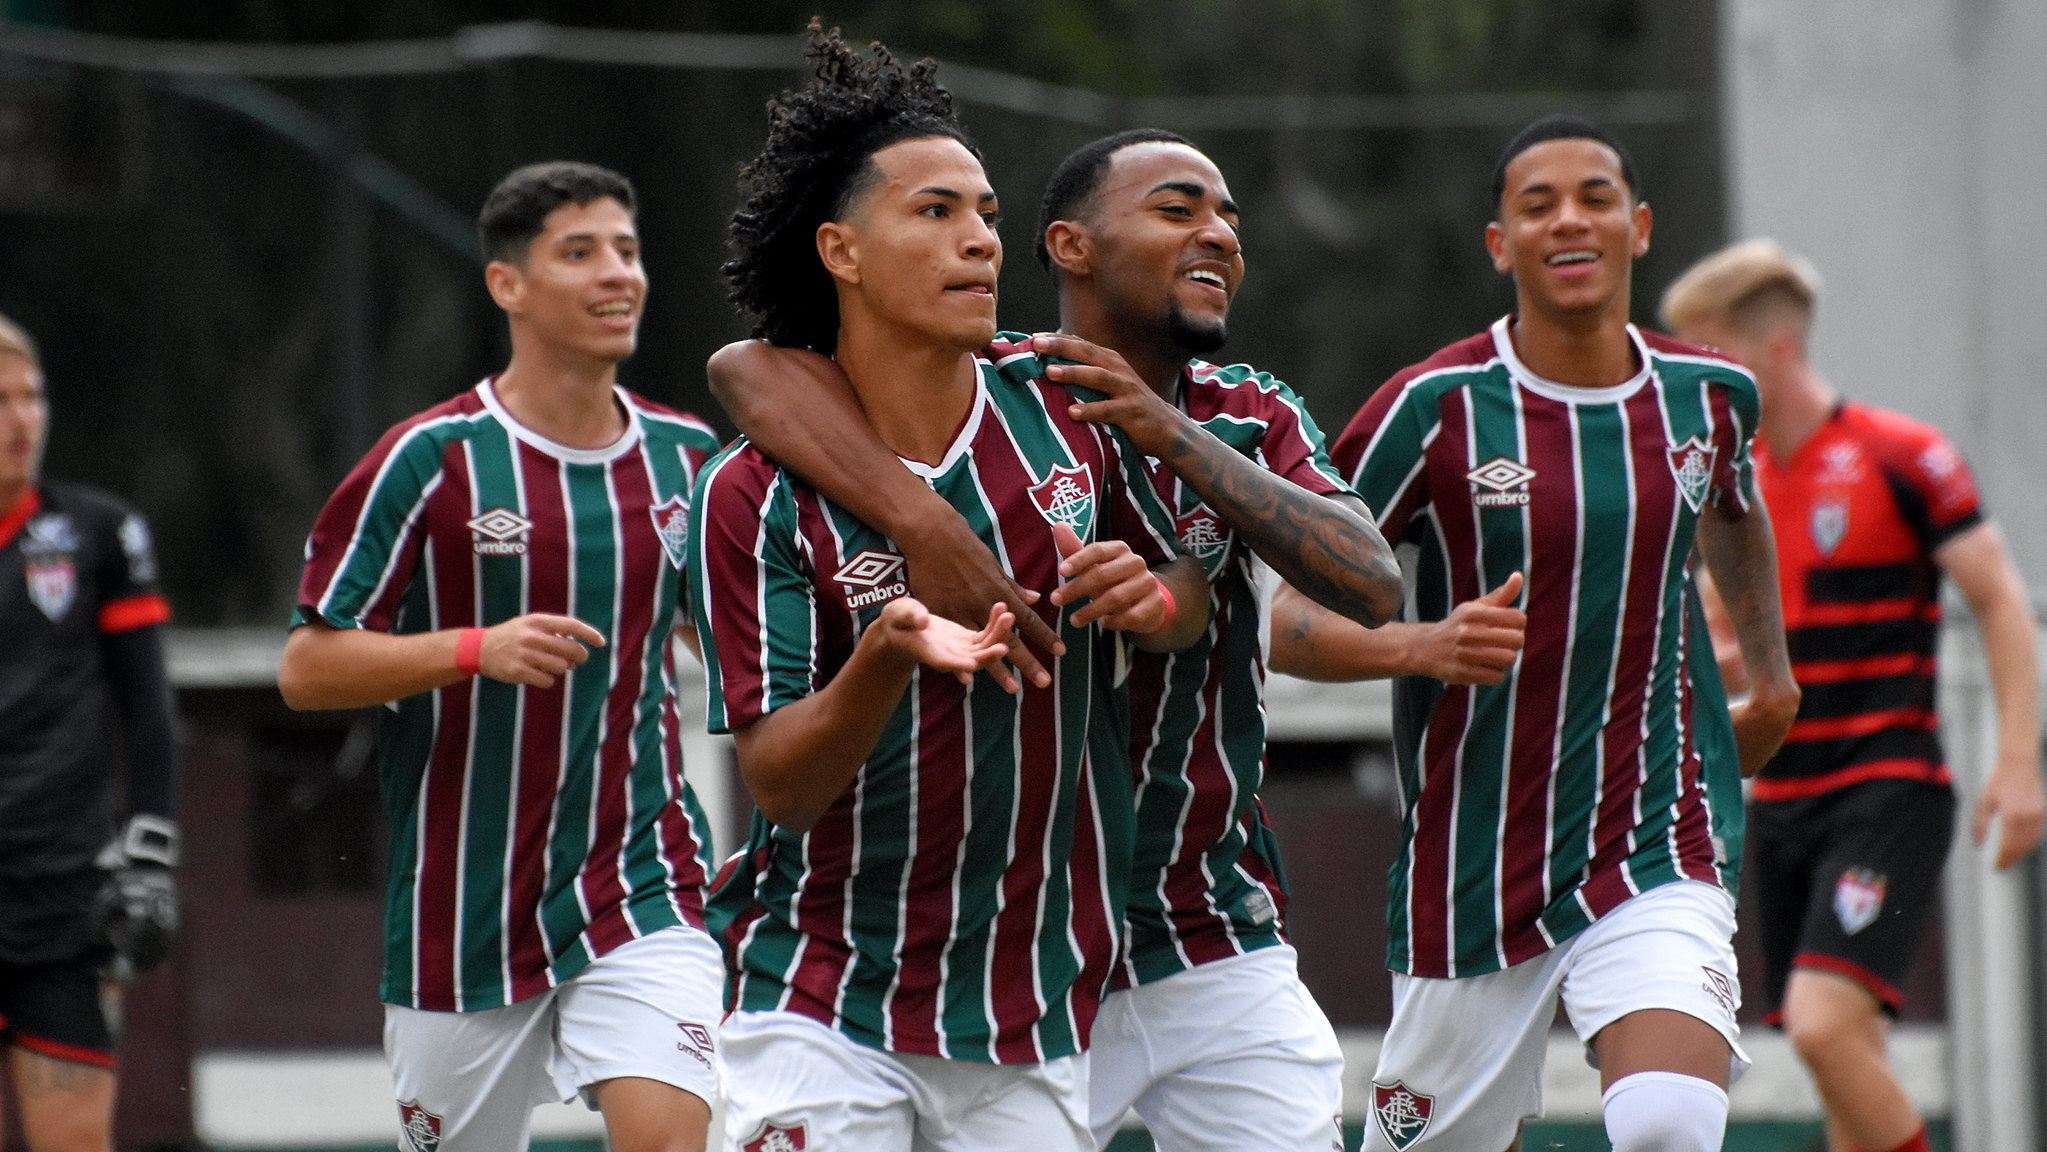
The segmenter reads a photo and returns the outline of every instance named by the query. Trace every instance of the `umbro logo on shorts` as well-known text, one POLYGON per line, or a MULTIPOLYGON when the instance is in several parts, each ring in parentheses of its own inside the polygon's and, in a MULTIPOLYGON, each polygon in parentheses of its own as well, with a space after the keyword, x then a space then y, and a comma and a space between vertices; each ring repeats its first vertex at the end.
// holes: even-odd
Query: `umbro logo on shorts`
POLYGON ((704 1025, 693 1022, 679 1022, 677 1026, 683 1034, 683 1040, 677 1044, 678 1050, 686 1052, 706 1066, 710 1068, 715 1050, 715 1042, 711 1031, 704 1025))
POLYGON ((1432 1118, 1434 1098, 1414 1092, 1402 1082, 1397 1081, 1391 1085, 1373 1084, 1373 1116, 1382 1134, 1397 1152, 1404 1150, 1421 1138, 1426 1131, 1432 1118))
POLYGON ((801 1123, 788 1128, 765 1124, 755 1137, 742 1145, 743 1152, 798 1152, 806 1147, 805 1127, 801 1123))

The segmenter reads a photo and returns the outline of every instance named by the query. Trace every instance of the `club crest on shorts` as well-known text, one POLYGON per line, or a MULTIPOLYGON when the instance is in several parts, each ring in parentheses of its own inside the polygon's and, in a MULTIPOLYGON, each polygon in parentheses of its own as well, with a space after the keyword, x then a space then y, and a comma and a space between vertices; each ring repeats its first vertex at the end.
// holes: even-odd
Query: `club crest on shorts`
POLYGON ((442 1118, 427 1111, 416 1102, 401 1102, 399 1106, 401 1121, 401 1138, 404 1143, 405 1152, 437 1152, 442 1142, 442 1118))
POLYGON ((1855 935, 1875 922, 1881 912, 1886 893, 1886 877, 1866 868, 1852 868, 1843 872, 1837 882, 1834 895, 1834 910, 1843 931, 1849 935, 1855 935))
POLYGON ((648 510, 656 532, 671 563, 679 571, 686 564, 690 503, 685 495, 677 495, 648 510))
POLYGON ((1373 1084, 1373 1116, 1383 1136, 1397 1150, 1404 1150, 1422 1137, 1432 1120, 1434 1097, 1414 1092, 1402 1082, 1397 1081, 1390 1085, 1373 1084))
POLYGON ((1668 447, 1667 455, 1671 470, 1680 492, 1693 513, 1701 512, 1712 478, 1718 449, 1695 434, 1682 443, 1668 447))
POLYGON ((1829 500, 1815 505, 1810 514, 1809 527, 1812 541, 1822 556, 1831 556, 1845 537, 1849 520, 1849 509, 1845 501, 1829 500))
POLYGON ((792 1127, 782 1127, 764 1123, 755 1137, 742 1145, 743 1152, 799 1152, 806 1147, 806 1136, 804 1126, 800 1123, 792 1127))
POLYGON ((1093 474, 1083 467, 1054 466, 1044 480, 1028 490, 1033 501, 1050 523, 1068 525, 1084 541, 1088 539, 1094 510, 1095 494, 1093 474))

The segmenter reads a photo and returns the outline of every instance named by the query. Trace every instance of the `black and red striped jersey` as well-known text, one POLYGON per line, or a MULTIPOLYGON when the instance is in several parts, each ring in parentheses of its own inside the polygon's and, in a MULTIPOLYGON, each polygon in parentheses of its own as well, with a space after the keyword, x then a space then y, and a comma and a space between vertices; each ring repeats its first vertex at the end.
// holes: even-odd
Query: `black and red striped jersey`
POLYGON ((1937 429, 1899 414, 1847 402, 1784 460, 1776 460, 1759 437, 1755 451, 1758 479, 1773 520, 1790 657, 1803 694, 1798 716, 1782 749, 1755 780, 1754 797, 1764 800, 1800 799, 1871 778, 1905 778, 1945 784, 1950 778, 1936 732, 1935 660, 1940 610, 1940 572, 1932 556, 1941 545, 1984 520, 1977 489, 1963 458, 1937 429))

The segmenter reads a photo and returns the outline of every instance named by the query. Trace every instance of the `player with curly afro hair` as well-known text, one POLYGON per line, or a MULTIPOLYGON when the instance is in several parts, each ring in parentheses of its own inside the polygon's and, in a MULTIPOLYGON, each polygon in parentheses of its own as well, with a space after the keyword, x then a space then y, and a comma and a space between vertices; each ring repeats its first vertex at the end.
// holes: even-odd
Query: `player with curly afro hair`
POLYGON ((934 80, 936 63, 926 58, 905 69, 882 44, 874 44, 867 59, 843 42, 836 28, 827 33, 814 20, 809 27, 813 84, 769 102, 770 132, 761 154, 740 173, 747 200, 731 221, 728 237, 735 256, 721 268, 731 285, 730 300, 757 319, 752 334, 775 344, 832 353, 837 342, 838 310, 832 278, 819 261, 815 238, 820 225, 838 219, 877 176, 870 158, 889 145, 912 139, 949 136, 979 158, 981 154, 954 118, 951 94, 934 80))

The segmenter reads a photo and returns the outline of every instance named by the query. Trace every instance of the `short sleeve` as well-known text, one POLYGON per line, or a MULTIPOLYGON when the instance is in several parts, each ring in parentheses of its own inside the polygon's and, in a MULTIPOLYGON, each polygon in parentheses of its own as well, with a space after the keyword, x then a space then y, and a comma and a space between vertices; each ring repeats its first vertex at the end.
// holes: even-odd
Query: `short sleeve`
POLYGON ((389 631, 418 562, 425 531, 423 514, 428 501, 443 480, 441 451, 461 448, 402 425, 390 431, 348 474, 319 514, 307 543, 306 562, 292 627, 319 621, 335 628, 389 631))
POLYGON ((708 464, 697 488, 692 515, 687 576, 708 678, 707 728, 716 734, 746 727, 774 710, 815 693, 819 682, 819 619, 814 584, 802 557, 788 486, 775 470, 753 466, 757 459, 727 453, 708 464))

